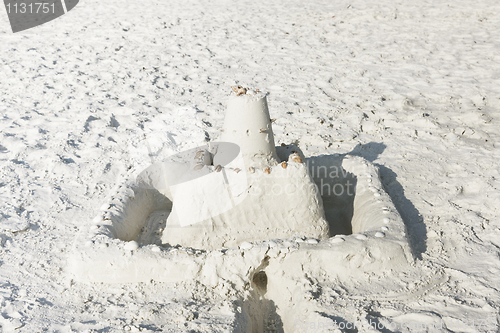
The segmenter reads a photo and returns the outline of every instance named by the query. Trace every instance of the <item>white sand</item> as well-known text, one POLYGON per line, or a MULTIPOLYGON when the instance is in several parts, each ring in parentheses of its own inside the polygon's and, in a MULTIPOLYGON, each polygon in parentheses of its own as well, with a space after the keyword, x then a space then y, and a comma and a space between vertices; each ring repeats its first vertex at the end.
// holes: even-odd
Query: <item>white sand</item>
MULTIPOLYGON (((430 326, 442 324, 449 332, 493 332, 499 329, 500 243, 498 144, 500 81, 498 1, 410 2, 379 1, 303 2, 152 2, 82 1, 66 16, 24 33, 12 34, 4 10, 0 27, 0 323, 3 331, 39 332, 139 332, 238 332, 251 325, 267 330, 317 332, 332 324, 375 323, 386 327, 377 331, 434 331, 430 326), (329 257, 328 247, 348 242, 377 242, 374 238, 322 241, 274 241, 270 244, 246 244, 225 254, 212 252, 197 280, 181 280, 173 282, 144 282, 108 284, 79 282, 67 274, 68 258, 80 229, 87 228, 116 191, 115 187, 163 156, 195 147, 219 136, 229 89, 234 84, 259 87, 269 92, 276 143, 297 143, 306 156, 344 154, 361 156, 379 166, 382 182, 409 230, 416 263, 375 275, 360 271, 376 258, 390 258, 390 254, 361 251, 359 256, 349 258, 353 269, 334 279, 327 262, 313 259, 329 257), (240 265, 231 266, 224 256, 243 257, 241 264, 253 266, 252 276, 238 276, 240 265), (265 269, 268 281, 258 273, 265 269)), ((207 254, 177 250, 194 259, 207 254)), ((135 244, 126 244, 131 257, 135 244)), ((369 332, 366 325, 357 332, 369 332)))

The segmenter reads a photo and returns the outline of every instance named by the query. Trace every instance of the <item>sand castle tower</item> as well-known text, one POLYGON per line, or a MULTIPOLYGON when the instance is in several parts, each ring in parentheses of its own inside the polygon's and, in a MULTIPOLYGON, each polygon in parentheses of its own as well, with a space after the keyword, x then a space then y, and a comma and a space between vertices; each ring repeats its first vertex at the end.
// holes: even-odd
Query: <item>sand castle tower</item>
POLYGON ((325 217, 321 198, 310 176, 303 156, 298 149, 286 146, 275 147, 273 131, 268 108, 266 94, 237 87, 236 94, 228 100, 223 133, 219 142, 210 143, 207 148, 193 152, 189 169, 169 187, 173 202, 173 207, 162 236, 162 242, 197 248, 210 249, 235 246, 244 241, 254 241, 277 238, 285 238, 297 235, 318 238, 329 237, 328 224, 325 217))

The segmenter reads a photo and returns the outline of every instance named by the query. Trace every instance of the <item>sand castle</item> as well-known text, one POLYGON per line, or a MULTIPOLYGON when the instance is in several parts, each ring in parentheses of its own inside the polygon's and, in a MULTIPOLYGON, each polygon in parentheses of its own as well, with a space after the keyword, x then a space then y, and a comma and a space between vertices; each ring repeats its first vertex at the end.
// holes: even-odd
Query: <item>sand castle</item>
MULTIPOLYGON (((279 303, 283 287, 303 277, 304 272, 321 279, 350 281, 367 277, 385 279, 387 271, 406 270, 414 261, 405 226, 390 197, 384 190, 376 166, 361 157, 336 154, 310 157, 306 159, 298 147, 291 145, 275 146, 266 98, 263 93, 237 88, 238 93, 229 100, 223 133, 219 141, 173 155, 148 167, 136 177, 131 174, 125 182, 117 185, 91 224, 82 228, 76 239, 68 264, 68 270, 77 281, 117 283, 154 281, 169 282, 196 280, 211 286, 221 280, 231 280, 236 289, 244 293, 247 284, 252 284, 256 275, 267 275, 267 296, 279 303)), ((291 311, 288 315, 291 323, 297 314, 291 311)), ((286 308, 288 301, 283 299, 282 308, 286 308)), ((296 299, 303 299, 299 292, 296 299)))
POLYGON ((287 146, 275 147, 273 131, 265 94, 245 89, 243 93, 239 93, 228 100, 223 133, 219 142, 215 142, 191 151, 184 155, 187 161, 180 161, 178 165, 166 167, 164 176, 168 188, 164 192, 168 194, 173 203, 172 211, 169 216, 162 237, 162 243, 206 249, 210 249, 234 247, 245 241, 249 242, 277 238, 286 238, 298 235, 322 239, 329 237, 328 223, 325 219, 322 200, 308 172, 304 157, 297 147, 287 146), (178 173, 179 165, 185 166, 184 172, 178 173))

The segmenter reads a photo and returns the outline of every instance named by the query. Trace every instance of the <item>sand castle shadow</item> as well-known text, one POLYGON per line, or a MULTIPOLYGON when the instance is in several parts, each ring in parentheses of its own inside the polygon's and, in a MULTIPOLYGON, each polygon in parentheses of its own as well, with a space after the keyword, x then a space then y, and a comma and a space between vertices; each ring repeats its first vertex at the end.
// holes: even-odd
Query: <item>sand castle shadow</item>
MULTIPOLYGON (((238 315, 237 314, 235 329, 233 332, 271 333, 284 333, 284 325, 281 317, 277 312, 277 306, 274 302, 266 296, 268 285, 268 280, 265 270, 257 269, 251 280, 251 288, 246 298, 242 300, 241 299, 243 311, 238 315)), ((267 260, 265 265, 269 264, 267 260)))
MULTIPOLYGON (((358 182, 357 175, 346 171, 341 164, 347 156, 358 156, 372 162, 385 150, 386 146, 382 143, 371 142, 366 144, 358 144, 351 152, 344 154, 321 155, 308 158, 307 162, 310 173, 317 186, 323 201, 326 218, 329 224, 330 236, 341 235, 349 235, 353 233, 352 221, 354 212, 354 199, 356 195, 355 190, 358 182)), ((404 189, 397 180, 397 174, 385 166, 373 163, 378 169, 384 189, 391 199, 397 211, 402 218, 408 232, 409 243, 416 258, 420 260, 422 255, 426 250, 426 225, 422 223, 420 214, 411 201, 404 196, 404 189)))

